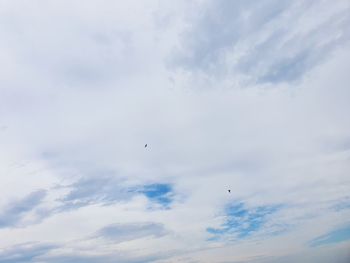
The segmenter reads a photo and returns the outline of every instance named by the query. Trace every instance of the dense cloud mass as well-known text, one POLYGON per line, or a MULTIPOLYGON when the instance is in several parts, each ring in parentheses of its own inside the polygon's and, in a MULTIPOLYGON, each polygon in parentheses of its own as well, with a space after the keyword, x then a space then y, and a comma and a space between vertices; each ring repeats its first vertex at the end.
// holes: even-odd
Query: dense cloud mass
POLYGON ((267 0, 257 1, 225 0, 161 1, 155 0, 133 1, 38 1, 15 1, 0 1, 0 262, 33 263, 167 262, 326 263, 347 263, 350 259, 350 103, 350 1, 267 0))

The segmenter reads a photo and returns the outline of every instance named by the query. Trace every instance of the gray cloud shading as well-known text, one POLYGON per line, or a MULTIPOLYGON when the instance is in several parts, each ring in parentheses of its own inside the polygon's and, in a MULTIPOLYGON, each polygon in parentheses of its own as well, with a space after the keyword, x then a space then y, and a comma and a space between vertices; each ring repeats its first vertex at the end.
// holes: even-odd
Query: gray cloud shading
POLYGON ((267 82, 272 83, 296 81, 324 59, 328 57, 333 50, 342 43, 349 40, 349 30, 347 29, 350 25, 350 20, 347 16, 346 12, 341 12, 337 17, 333 17, 326 21, 319 27, 311 31, 306 35, 298 34, 290 39, 288 30, 285 29, 277 31, 261 44, 254 46, 252 52, 244 56, 238 63, 237 68, 245 74, 256 76, 258 82, 267 82), (338 33, 341 37, 337 38, 338 33))
POLYGON ((46 195, 46 191, 42 190, 38 190, 38 191, 33 192, 22 199, 17 201, 15 201, 7 205, 4 210, 0 212, 0 228, 4 228, 14 226, 21 222, 21 221, 25 215, 33 210, 41 203, 43 199, 46 195))
POLYGON ((151 223, 145 222, 147 223, 139 223, 119 224, 115 224, 107 226, 101 229, 97 232, 96 237, 102 237, 113 241, 118 243, 146 237, 159 237, 164 236, 167 232, 162 224, 156 223, 151 223))
POLYGON ((316 8, 317 2, 284 0, 242 1, 218 0, 220 1, 211 1, 207 7, 199 7, 202 14, 194 20, 188 31, 184 35, 181 47, 182 51, 172 58, 175 65, 195 72, 199 71, 220 76, 230 74, 235 71, 248 77, 255 82, 262 83, 275 83, 295 81, 299 79, 312 68, 328 56, 337 46, 348 41, 350 34, 350 23, 349 10, 343 10, 332 16, 316 27, 304 32, 293 32, 293 26, 302 19, 303 10, 309 11, 316 8), (248 49, 235 60, 226 62, 227 56, 236 55, 241 45, 248 45, 248 49))
POLYGON ((276 1, 266 0, 257 2, 249 0, 247 1, 242 0, 236 1, 220 0, 211 2, 205 7, 198 7, 204 9, 204 13, 191 26, 191 30, 185 34, 184 45, 188 53, 182 58, 182 62, 187 66, 191 68, 207 69, 219 62, 220 56, 224 51, 236 44, 241 38, 250 33, 254 32, 259 28, 273 19, 283 10, 289 5, 291 1, 276 1), (249 20, 244 17, 244 12, 252 13, 249 20))
POLYGON ((305 263, 328 263, 332 262, 337 263, 348 263, 350 258, 350 253, 347 247, 334 247, 323 250, 315 249, 301 252, 301 253, 292 254, 278 257, 267 257, 264 259, 259 260, 243 261, 249 263, 292 263, 296 262, 305 263))
POLYGON ((79 255, 75 254, 70 254, 64 253, 60 255, 49 255, 48 253, 54 250, 64 248, 59 245, 49 244, 31 243, 22 244, 16 245, 0 251, 0 263, 35 263, 40 262, 47 263, 45 262, 56 263, 102 263, 100 262, 109 263, 115 262, 126 263, 132 263, 151 262, 165 256, 163 255, 149 255, 137 257, 132 256, 120 255, 117 253, 101 255, 85 255, 81 253, 79 255))
POLYGON ((45 254, 53 249, 57 248, 57 246, 48 244, 43 244, 27 243, 29 244, 25 244, 17 245, 1 251, 0 254, 0 263, 19 263, 38 262, 37 258, 45 254))
MULTIPOLYGON (((117 255, 113 254, 111 255, 103 255, 97 256, 91 255, 87 256, 81 255, 66 255, 44 258, 48 260, 41 262, 60 263, 113 263, 117 262, 120 263, 138 263, 151 262, 155 261, 159 259, 159 257, 155 256, 133 257, 124 257, 117 255)), ((35 261, 28 261, 31 262, 37 262, 35 261)))

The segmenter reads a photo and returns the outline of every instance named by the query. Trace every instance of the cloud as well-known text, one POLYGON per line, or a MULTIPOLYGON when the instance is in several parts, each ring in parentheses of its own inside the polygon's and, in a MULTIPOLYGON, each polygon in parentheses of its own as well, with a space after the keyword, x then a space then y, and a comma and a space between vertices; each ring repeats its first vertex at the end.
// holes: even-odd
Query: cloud
POLYGON ((117 243, 122 242, 128 241, 141 238, 150 237, 159 237, 164 236, 167 232, 162 224, 156 223, 130 223, 128 224, 113 224, 105 227, 101 229, 97 232, 96 237, 102 237, 117 243))
POLYGON ((343 3, 332 4, 331 6, 326 2, 264 0, 257 3, 253 1, 237 1, 222 0, 218 1, 209 1, 207 5, 198 7, 200 15, 195 16, 188 30, 184 35, 178 55, 173 57, 174 64, 181 68, 195 72, 203 72, 209 75, 217 76, 217 79, 236 77, 245 78, 254 83, 269 83, 294 82, 299 80, 313 68, 329 57, 332 52, 340 46, 345 45, 350 39, 349 29, 350 21, 348 14, 349 10, 345 8, 343 3), (322 12, 322 17, 316 15, 322 12))
MULTIPOLYGON (((103 85, 117 77, 122 78, 141 65, 139 56, 135 56, 139 51, 134 49, 138 44, 139 35, 133 32, 138 27, 137 23, 122 23, 125 10, 134 10, 134 13, 147 18, 147 14, 141 14, 134 3, 125 4, 108 2, 108 4, 96 6, 92 1, 87 1, 84 10, 77 16, 73 13, 81 7, 79 3, 64 2, 53 4, 24 5, 28 12, 17 9, 12 9, 12 16, 3 16, 3 22, 16 30, 7 30, 8 27, 2 27, 1 32, 6 35, 6 41, 2 48, 7 49, 9 59, 19 71, 23 78, 28 78, 26 72, 31 71, 34 77, 41 72, 45 72, 45 78, 53 85, 69 86, 75 88, 88 88, 95 85, 103 85), (44 22, 49 18, 56 22, 49 25, 44 22), (28 42, 26 46, 15 44, 23 41, 28 42), (31 24, 22 23, 27 20, 32 20, 31 24), (33 14, 37 15, 35 21, 31 19, 33 14), (45 14, 41 14, 41 8, 45 8, 45 14), (87 26, 92 22, 95 26, 87 26), (68 4, 70 10, 65 9, 68 4), (100 20, 101 15, 104 19, 100 20)), ((7 10, 12 5, 3 5, 3 9, 7 10)))
POLYGON ((25 216, 36 208, 42 201, 46 195, 46 190, 39 190, 34 192, 33 192, 28 195, 22 199, 17 201, 14 201, 7 205, 0 213, 0 228, 4 228, 9 227, 16 226, 21 223, 25 216))
POLYGON ((2 38, 0 45, 0 126, 7 126, 0 134, 0 247, 15 248, 18 243, 35 244, 57 244, 58 248, 30 258, 31 251, 28 246, 28 262, 148 262, 167 257, 168 261, 191 262, 228 262, 270 259, 290 262, 313 262, 316 251, 336 255, 329 247, 348 245, 348 240, 323 246, 311 247, 308 242, 347 224, 350 217, 349 200, 349 143, 350 125, 348 118, 350 94, 349 84, 349 1, 266 0, 258 1, 201 0, 187 1, 130 0, 76 1, 29 1, 20 6, 14 1, 1 1, 0 6, 0 31, 2 38))

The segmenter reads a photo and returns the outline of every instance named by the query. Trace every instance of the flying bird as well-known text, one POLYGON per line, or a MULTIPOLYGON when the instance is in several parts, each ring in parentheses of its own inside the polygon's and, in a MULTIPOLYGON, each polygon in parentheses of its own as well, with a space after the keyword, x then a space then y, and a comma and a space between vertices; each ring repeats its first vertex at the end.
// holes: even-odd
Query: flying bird
POLYGON ((229 188, 228 192, 230 193, 231 191, 229 188))
POLYGON ((144 147, 145 147, 146 149, 147 145, 146 143, 144 147))

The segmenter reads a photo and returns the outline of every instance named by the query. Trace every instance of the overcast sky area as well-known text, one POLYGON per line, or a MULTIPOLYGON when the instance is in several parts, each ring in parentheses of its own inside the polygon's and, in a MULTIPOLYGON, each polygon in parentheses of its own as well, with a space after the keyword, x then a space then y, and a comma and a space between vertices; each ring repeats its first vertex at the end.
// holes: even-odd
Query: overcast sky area
POLYGON ((161 0, 59 0, 0 0, 0 263, 175 263, 349 263, 350 257, 350 2, 346 0, 333 1, 323 0, 161 0))

